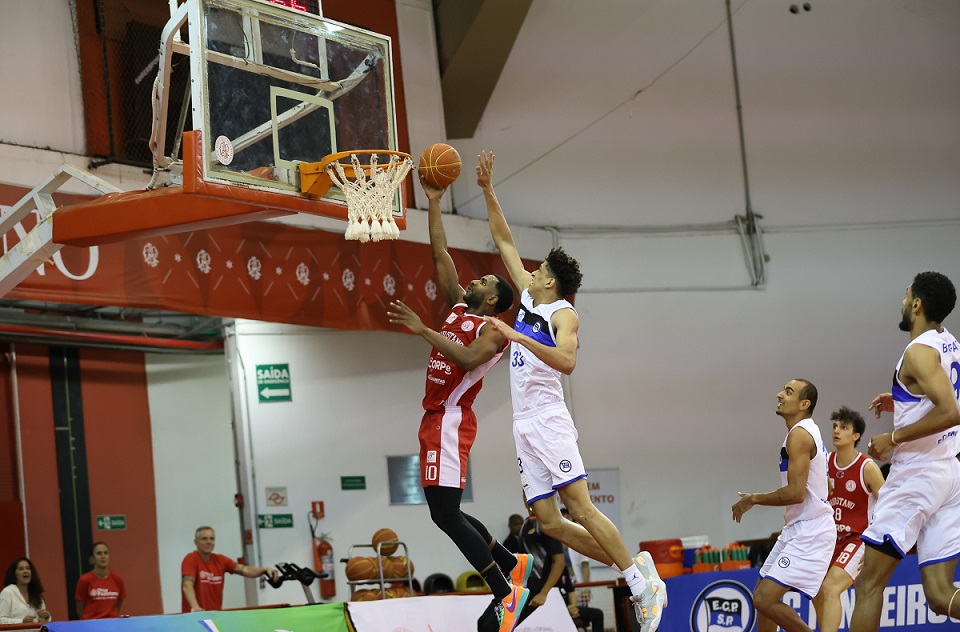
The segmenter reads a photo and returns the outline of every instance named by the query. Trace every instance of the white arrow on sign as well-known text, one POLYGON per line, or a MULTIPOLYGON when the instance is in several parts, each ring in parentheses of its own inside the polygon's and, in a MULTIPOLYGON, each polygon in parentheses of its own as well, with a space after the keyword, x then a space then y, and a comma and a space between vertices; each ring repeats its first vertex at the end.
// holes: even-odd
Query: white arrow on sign
POLYGON ((270 387, 266 387, 259 392, 261 396, 269 399, 271 397, 290 396, 290 389, 271 389, 270 387))

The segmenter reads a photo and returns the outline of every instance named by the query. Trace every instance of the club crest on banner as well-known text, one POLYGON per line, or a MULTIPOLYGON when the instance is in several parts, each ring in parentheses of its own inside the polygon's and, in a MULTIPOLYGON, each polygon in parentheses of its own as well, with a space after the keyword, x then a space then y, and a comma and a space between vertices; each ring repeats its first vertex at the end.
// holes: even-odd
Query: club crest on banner
POLYGON ((743 585, 733 580, 721 580, 709 584, 697 597, 691 610, 690 629, 694 632, 716 632, 720 630, 724 632, 745 632, 751 630, 754 624, 755 614, 752 599, 752 593, 743 585))

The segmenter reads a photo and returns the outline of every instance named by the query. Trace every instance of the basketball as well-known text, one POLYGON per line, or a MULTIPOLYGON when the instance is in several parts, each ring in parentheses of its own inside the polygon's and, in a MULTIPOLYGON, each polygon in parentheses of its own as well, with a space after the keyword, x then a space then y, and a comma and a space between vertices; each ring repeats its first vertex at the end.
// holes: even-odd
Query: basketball
POLYGON ((378 577, 379 573, 379 568, 375 558, 365 557, 354 557, 349 560, 346 565, 345 572, 347 579, 351 581, 374 579, 378 577))
POLYGON ((362 589, 354 592, 351 601, 366 601, 381 600, 381 591, 378 589, 362 589))
POLYGON ((409 575, 412 575, 414 571, 414 564, 404 556, 398 556, 390 558, 390 573, 389 577, 394 578, 405 578, 409 575))
POLYGON ((456 149, 449 145, 442 143, 436 143, 427 148, 421 155, 419 163, 419 172, 429 185, 439 188, 444 189, 454 182, 461 172, 461 159, 456 149))
POLYGON ((379 554, 387 556, 391 555, 397 550, 397 544, 384 544, 398 541, 397 534, 392 530, 388 528, 382 528, 375 532, 372 539, 372 545, 375 551, 377 548, 378 544, 385 543, 379 548, 379 554))

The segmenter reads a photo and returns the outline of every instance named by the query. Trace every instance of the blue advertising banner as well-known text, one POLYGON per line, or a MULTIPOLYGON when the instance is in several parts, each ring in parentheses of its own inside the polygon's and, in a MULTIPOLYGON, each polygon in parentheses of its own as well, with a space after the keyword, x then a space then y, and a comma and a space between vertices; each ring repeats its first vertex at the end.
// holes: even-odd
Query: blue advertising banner
MULTIPOLYGON (((666 579, 669 603, 659 628, 660 632, 749 632, 756 628, 756 616, 752 600, 752 592, 759 576, 759 569, 747 569, 738 571, 693 574, 666 579)), ((900 563, 884 593, 884 606, 880 623, 881 629, 927 631, 960 630, 960 621, 937 614, 930 610, 925 599, 916 556, 912 554, 900 563)), ((809 600, 791 590, 782 601, 794 607, 811 628, 816 628, 816 613, 809 600)), ((840 597, 843 613, 840 629, 847 631, 855 602, 855 593, 853 587, 840 597)))

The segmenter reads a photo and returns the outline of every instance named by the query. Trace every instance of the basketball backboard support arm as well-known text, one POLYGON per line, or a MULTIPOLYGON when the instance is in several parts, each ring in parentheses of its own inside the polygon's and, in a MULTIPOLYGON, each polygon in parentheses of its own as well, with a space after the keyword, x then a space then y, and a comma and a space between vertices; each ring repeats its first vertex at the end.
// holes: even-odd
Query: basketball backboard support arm
POLYGON ((59 251, 64 245, 53 241, 53 217, 57 208, 52 195, 71 179, 79 180, 101 194, 120 192, 120 189, 85 171, 69 165, 61 165, 46 179, 25 195, 5 213, 0 218, 0 230, 6 247, 6 235, 13 229, 21 240, 0 257, 0 296, 3 296, 59 251), (27 233, 21 223, 31 212, 37 215, 37 225, 27 233))

